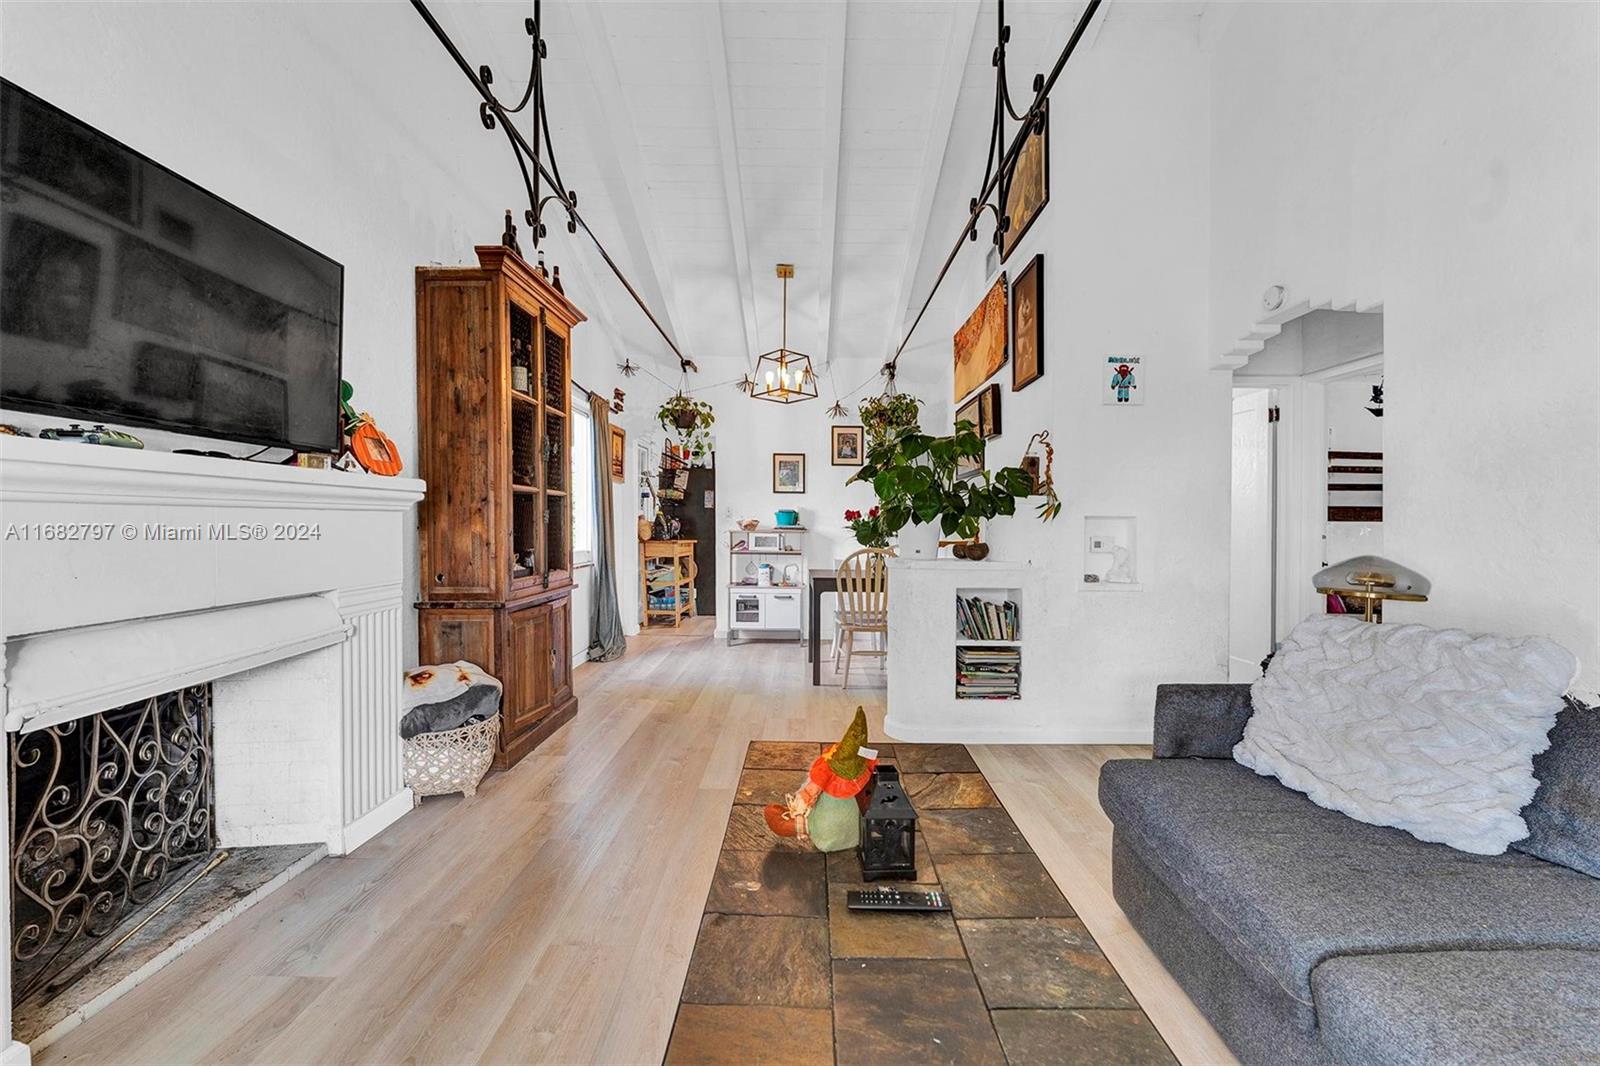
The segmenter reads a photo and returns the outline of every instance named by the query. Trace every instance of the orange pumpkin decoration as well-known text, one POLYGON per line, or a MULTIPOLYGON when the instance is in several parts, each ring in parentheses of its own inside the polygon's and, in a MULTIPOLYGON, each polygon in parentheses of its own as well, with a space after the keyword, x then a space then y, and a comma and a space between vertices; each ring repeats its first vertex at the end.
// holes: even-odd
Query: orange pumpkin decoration
POLYGON ((384 476, 396 476, 401 472, 403 464, 397 447, 389 437, 376 427, 369 416, 364 415, 362 420, 352 431, 350 437, 350 450, 362 468, 372 473, 384 476))

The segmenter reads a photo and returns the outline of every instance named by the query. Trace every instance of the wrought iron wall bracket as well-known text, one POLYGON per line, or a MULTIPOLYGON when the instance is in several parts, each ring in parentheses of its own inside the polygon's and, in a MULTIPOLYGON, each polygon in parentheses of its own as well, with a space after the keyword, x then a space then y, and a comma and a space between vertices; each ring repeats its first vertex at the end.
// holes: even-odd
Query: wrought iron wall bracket
POLYGON ((566 212, 568 233, 576 234, 580 228, 589 238, 605 263, 680 362, 680 368, 686 372, 698 369, 684 354, 578 211, 578 195, 562 181, 551 141, 541 73, 549 50, 540 32, 542 0, 533 0, 533 17, 524 20, 524 30, 530 38, 530 68, 527 91, 514 107, 507 107, 492 93, 493 71, 486 63, 474 70, 423 0, 411 0, 412 5, 482 98, 478 108, 480 122, 486 130, 503 129, 523 178, 529 206, 523 215, 535 247, 548 233, 542 213, 553 200, 566 212), (532 141, 512 124, 511 118, 532 103, 532 141), (547 194, 542 191, 546 185, 553 191, 547 194))

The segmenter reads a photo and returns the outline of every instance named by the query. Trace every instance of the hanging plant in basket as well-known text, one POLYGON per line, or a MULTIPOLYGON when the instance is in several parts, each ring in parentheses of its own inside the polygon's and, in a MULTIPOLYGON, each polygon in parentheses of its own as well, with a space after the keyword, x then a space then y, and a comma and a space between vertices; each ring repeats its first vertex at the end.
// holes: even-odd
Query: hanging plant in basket
POLYGON ((710 431, 715 421, 714 413, 710 404, 693 398, 679 391, 666 400, 657 411, 658 422, 666 433, 677 441, 688 453, 692 460, 697 461, 709 453, 711 445, 710 431))
POLYGON ((915 429, 919 427, 919 409, 921 402, 917 397, 907 394, 885 393, 862 402, 858 409, 870 447, 883 442, 901 429, 915 429))

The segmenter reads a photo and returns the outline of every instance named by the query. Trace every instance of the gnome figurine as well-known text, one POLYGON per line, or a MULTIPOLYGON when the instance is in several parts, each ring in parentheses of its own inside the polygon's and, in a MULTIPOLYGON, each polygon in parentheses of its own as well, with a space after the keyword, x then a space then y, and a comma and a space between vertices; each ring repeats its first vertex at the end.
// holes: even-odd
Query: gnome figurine
POLYGON ((877 764, 876 751, 863 746, 869 737, 864 708, 858 707, 853 720, 838 744, 829 747, 812 763, 805 781, 797 792, 787 795, 785 804, 768 804, 764 811, 767 824, 775 834, 809 841, 818 851, 829 852, 846 850, 858 846, 860 839, 861 798, 877 764))

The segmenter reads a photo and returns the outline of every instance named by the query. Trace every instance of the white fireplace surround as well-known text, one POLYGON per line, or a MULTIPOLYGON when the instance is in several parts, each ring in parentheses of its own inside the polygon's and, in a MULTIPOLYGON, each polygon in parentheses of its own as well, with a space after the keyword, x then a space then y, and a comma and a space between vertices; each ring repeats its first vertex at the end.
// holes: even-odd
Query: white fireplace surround
MULTIPOLYGON (((421 481, 24 438, 0 437, 0 626, 5 648, 0 670, 0 711, 6 731, 31 731, 198 682, 212 681, 218 839, 225 846, 323 842, 332 854, 348 853, 412 808, 401 781, 399 736, 405 534, 425 487, 421 481)), ((27 1045, 0 1039, 0 1066, 29 1061, 27 1045)), ((0 1023, 10 1039, 10 965, 0 983, 0 1023)), ((9 855, 9 825, 0 819, 0 842, 9 855)), ((9 953, 9 905, 0 922, 9 953)))

